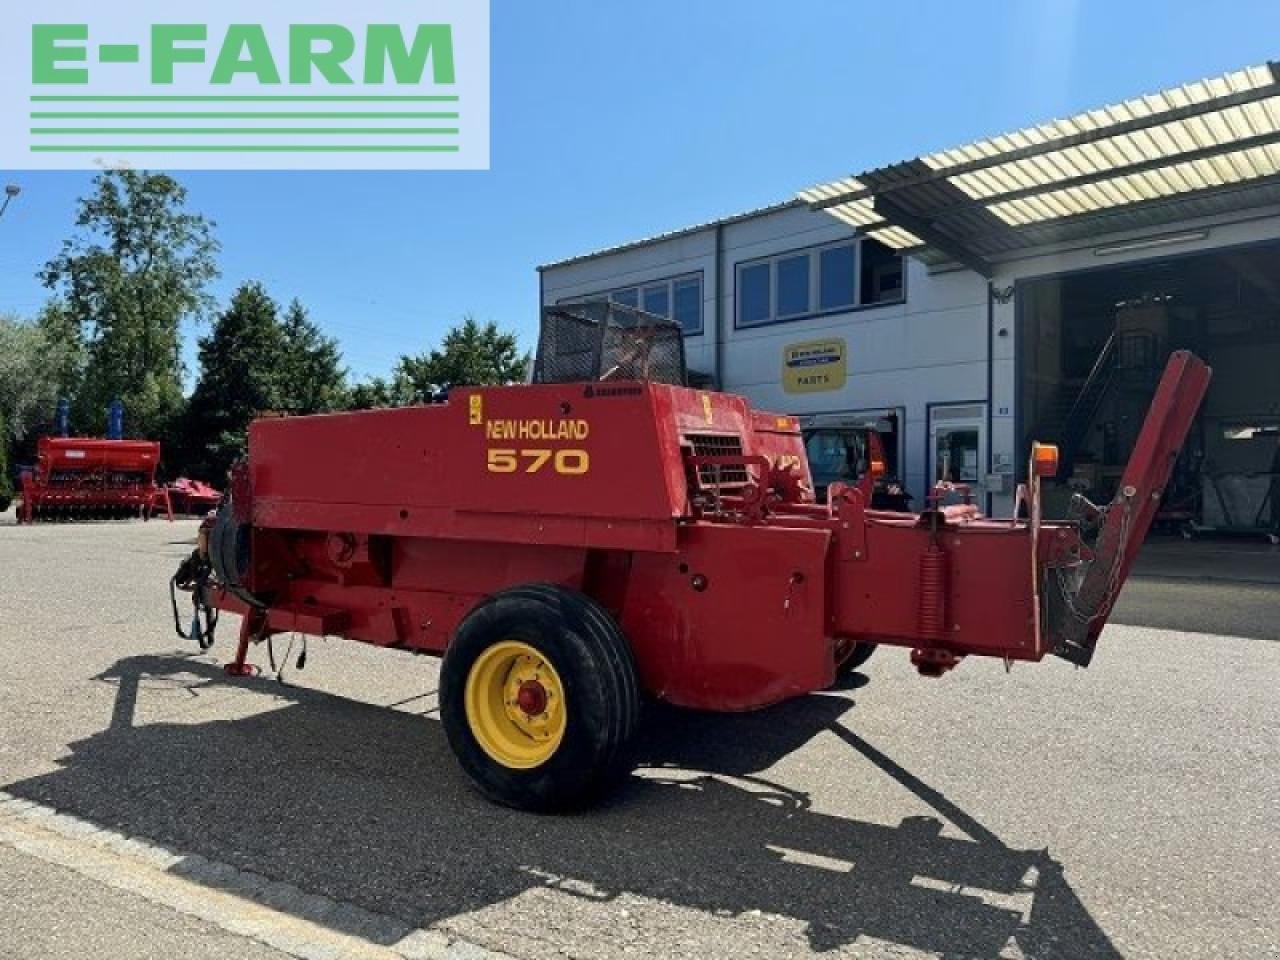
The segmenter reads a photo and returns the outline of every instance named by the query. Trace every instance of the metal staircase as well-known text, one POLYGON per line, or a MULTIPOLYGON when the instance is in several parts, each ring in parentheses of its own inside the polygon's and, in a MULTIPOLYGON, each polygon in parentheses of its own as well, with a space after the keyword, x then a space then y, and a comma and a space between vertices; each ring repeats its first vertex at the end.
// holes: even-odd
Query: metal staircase
POLYGON ((1106 341, 1086 379, 1079 389, 1075 400, 1069 410, 1060 432, 1060 477, 1070 477, 1076 456, 1087 437, 1102 403, 1116 379, 1121 343, 1120 335, 1113 331, 1106 341))
POLYGON ((1115 392, 1122 409, 1117 410, 1117 418, 1126 423, 1131 419, 1129 408, 1133 406, 1141 412, 1149 401, 1162 360, 1159 341, 1154 335, 1144 332, 1121 333, 1113 331, 1103 346, 1085 380, 1077 384, 1064 384, 1041 418, 1037 428, 1038 437, 1058 444, 1060 457, 1059 478, 1065 479, 1071 475, 1077 455, 1085 443, 1099 411, 1107 397, 1115 392))
POLYGON ((1098 410, 1115 380, 1120 337, 1114 332, 1108 337, 1084 382, 1064 384, 1039 420, 1037 427, 1037 438, 1058 444, 1060 465, 1059 478, 1070 477, 1076 455, 1087 436, 1098 410))

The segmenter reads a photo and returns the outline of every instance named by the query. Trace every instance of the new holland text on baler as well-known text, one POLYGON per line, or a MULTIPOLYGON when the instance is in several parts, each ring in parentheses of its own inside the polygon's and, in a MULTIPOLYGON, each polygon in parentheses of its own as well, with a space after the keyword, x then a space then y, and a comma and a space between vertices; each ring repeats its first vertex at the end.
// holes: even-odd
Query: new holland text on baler
POLYGON ((717 712, 754 709, 825 688, 871 644, 905 646, 922 674, 940 676, 968 655, 1037 662, 1050 653, 1085 666, 1146 532, 1211 374, 1203 362, 1184 351, 1172 354, 1114 500, 1100 508, 1080 500, 1076 521, 1041 521, 1038 480, 1056 471, 1056 450, 1036 445, 1019 501, 1027 519, 987 519, 970 504, 946 505, 939 489, 921 514, 872 510, 861 487, 833 484, 824 503, 814 502, 802 438, 795 418, 754 410, 743 397, 684 387, 680 333, 668 324, 612 304, 551 309, 545 318, 532 385, 454 390, 443 405, 256 421, 250 428, 248 459, 233 472, 231 495, 175 578, 198 605, 192 633, 206 646, 218 608, 242 615, 233 673, 245 672, 248 647, 277 633, 335 635, 382 646, 443 655, 438 695, 446 735, 462 766, 483 792, 499 802, 542 811, 585 804, 628 771, 643 696, 717 712))

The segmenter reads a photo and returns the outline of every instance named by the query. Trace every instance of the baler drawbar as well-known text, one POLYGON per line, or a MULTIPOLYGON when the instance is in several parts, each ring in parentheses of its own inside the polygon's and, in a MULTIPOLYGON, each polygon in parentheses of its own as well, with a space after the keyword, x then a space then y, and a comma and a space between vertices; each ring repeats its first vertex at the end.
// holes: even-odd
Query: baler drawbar
POLYGON ((1170 358, 1114 501, 1101 507, 1081 501, 1071 522, 1042 521, 1038 483, 1057 468, 1054 448, 1036 445, 1014 519, 983 518, 962 489, 939 487, 921 514, 873 510, 863 486, 833 484, 824 503, 815 503, 800 430, 794 417, 757 411, 739 396, 629 378, 454 390, 442 405, 256 421, 250 428, 248 458, 233 471, 231 493, 176 579, 197 603, 193 635, 205 645, 210 614, 220 608, 242 616, 233 673, 245 673, 249 645, 283 633, 340 636, 376 645, 442 655, 440 709, 447 736, 463 767, 484 793, 503 804, 542 810, 581 806, 627 772, 643 694, 689 708, 746 711, 826 688, 874 645, 906 646, 921 673, 940 676, 968 655, 1037 662, 1050 653, 1085 665, 1148 528, 1211 374, 1202 360, 1180 351, 1170 358))

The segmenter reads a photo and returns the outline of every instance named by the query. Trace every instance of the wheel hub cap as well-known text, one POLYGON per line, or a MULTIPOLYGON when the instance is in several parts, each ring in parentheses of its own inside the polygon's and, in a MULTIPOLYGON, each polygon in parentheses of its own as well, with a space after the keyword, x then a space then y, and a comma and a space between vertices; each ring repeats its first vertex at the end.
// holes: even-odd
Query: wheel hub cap
POLYGON ((522 641, 506 640, 492 645, 481 654, 468 673, 464 697, 468 724, 479 745, 492 759, 509 768, 526 769, 542 764, 554 754, 563 737, 567 719, 564 689, 555 667, 538 649, 522 641))
POLYGON ((520 684, 516 698, 517 706, 529 717, 541 716, 546 710, 548 698, 546 690, 539 681, 535 680, 527 680, 520 684))

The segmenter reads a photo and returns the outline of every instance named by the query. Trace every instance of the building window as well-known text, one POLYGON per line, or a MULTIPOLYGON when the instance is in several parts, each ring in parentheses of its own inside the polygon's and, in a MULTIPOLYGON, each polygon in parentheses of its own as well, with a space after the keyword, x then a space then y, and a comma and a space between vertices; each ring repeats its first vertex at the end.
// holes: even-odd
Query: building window
POLYGON ((633 287, 614 291, 608 294, 608 299, 612 301, 628 307, 635 308, 639 308, 639 293, 638 288, 633 287))
POLYGON ((861 303, 867 305, 901 301, 903 297, 903 270, 901 257, 888 247, 872 239, 863 239, 861 246, 861 303))
POLYGON ((855 245, 850 243, 824 249, 819 253, 819 310, 830 311, 852 307, 856 302, 855 288, 856 264, 855 245))
POLYGON ((680 325, 686 336, 700 335, 703 331, 702 274, 692 274, 675 278, 647 282, 643 284, 603 291, 593 294, 562 299, 558 303, 565 303, 604 299, 671 319, 680 325))
POLYGON ((769 322, 772 316, 771 291, 771 275, 772 265, 767 262, 739 268, 738 309, 740 325, 746 326, 769 322))
POLYGON ((809 301, 811 278, 811 259, 809 253, 777 259, 776 265, 777 299, 776 314, 780 319, 806 315, 810 312, 809 301))
POLYGON ((700 334, 703 328, 702 311, 703 307, 702 284, 701 276, 690 276, 673 281, 672 301, 674 306, 672 317, 681 327, 685 333, 691 335, 700 334))
POLYGON ((749 327, 903 300, 902 258, 897 253, 869 236, 798 252, 794 251, 741 264, 737 268, 737 327, 749 327))
POLYGON ((643 300, 642 309, 650 313, 669 318, 671 317, 670 304, 671 298, 669 281, 660 284, 646 286, 643 290, 643 300))

